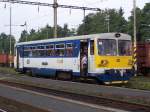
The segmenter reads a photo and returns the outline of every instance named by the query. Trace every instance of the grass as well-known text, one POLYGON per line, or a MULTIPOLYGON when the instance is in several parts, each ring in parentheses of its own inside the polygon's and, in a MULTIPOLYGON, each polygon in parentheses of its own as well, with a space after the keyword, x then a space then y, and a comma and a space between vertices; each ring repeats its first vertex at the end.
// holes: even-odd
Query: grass
MULTIPOLYGON (((149 90, 150 92, 150 77, 138 76, 136 77, 134 77, 130 80, 129 81, 127 84, 120 85, 116 85, 116 86, 128 88, 136 89, 145 90, 149 90)), ((17 72, 16 72, 14 68, 2 67, 0 67, 0 73, 9 74, 17 75, 19 76, 21 75, 17 72)))
POLYGON ((18 75, 19 73, 15 71, 15 69, 14 68, 4 67, 0 67, 0 73, 9 74, 18 75))
POLYGON ((133 78, 128 82, 130 83, 128 83, 125 85, 123 85, 127 88, 130 88, 144 90, 149 90, 150 92, 150 77, 138 76, 133 78))

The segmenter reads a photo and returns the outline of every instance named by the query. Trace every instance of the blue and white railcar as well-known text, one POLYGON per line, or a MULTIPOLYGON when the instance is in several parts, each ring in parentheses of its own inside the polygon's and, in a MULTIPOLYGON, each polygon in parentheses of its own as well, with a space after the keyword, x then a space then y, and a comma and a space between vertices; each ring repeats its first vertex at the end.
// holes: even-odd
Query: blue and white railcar
POLYGON ((121 34, 111 33, 103 33, 101 34, 97 34, 78 36, 61 38, 42 40, 26 42, 18 43, 15 46, 15 53, 16 55, 14 59, 14 65, 16 69, 22 72, 30 71, 34 74, 38 74, 48 76, 64 75, 60 73, 64 72, 69 73, 70 76, 74 76, 79 77, 83 76, 86 77, 90 77, 88 76, 94 77, 107 84, 114 83, 120 83, 127 82, 133 75, 132 69, 132 65, 131 44, 131 36, 130 36, 126 34, 119 33, 121 34), (81 65, 81 61, 82 55, 86 52, 88 56, 88 72, 86 76, 82 74, 81 65), (87 50, 84 49, 87 48, 87 50))

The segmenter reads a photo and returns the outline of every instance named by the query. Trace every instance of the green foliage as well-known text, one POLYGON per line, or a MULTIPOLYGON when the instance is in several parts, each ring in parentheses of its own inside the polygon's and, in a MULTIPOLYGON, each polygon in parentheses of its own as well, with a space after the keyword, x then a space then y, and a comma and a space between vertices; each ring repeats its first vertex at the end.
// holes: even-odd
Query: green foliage
MULTIPOLYGON (((137 32, 137 40, 140 41, 141 41, 141 40, 142 36, 141 38, 142 34, 142 28, 141 30, 142 26, 142 10, 138 8, 136 8, 136 22, 137 26, 136 24, 137 32)), ((129 18, 128 25, 128 33, 133 36, 134 27, 133 29, 134 20, 132 19, 134 19, 133 16, 133 12, 132 10, 132 14, 129 18)))
POLYGON ((83 21, 83 24, 80 25, 78 29, 78 33, 79 35, 86 34, 103 33, 108 32, 108 18, 109 20, 110 32, 126 32, 127 30, 126 31, 127 22, 123 16, 124 13, 122 8, 121 7, 118 11, 114 9, 105 10, 97 13, 96 14, 90 13, 92 14, 87 15, 83 21), (109 15, 109 18, 106 17, 109 15))
MULTIPOLYGON (((80 25, 77 31, 78 35, 86 34, 103 33, 107 32, 108 24, 108 20, 107 16, 109 15, 110 32, 118 32, 127 33, 133 36, 133 10, 132 13, 128 20, 125 20, 124 15, 123 9, 121 7, 119 10, 111 9, 102 11, 95 14, 91 13, 92 14, 87 15, 83 21, 83 24, 80 25)), ((136 11, 137 33, 137 40, 140 41, 146 41, 144 40, 150 38, 150 3, 147 3, 144 7, 143 9, 137 8, 136 11)))
POLYGON ((139 77, 134 77, 129 81, 130 82, 125 85, 124 86, 128 88, 131 88, 143 90, 150 90, 150 77, 138 76, 139 77))
MULTIPOLYGON (((19 42, 23 42, 26 41, 27 38, 27 41, 38 40, 46 39, 53 38, 53 32, 54 28, 48 25, 45 26, 47 27, 42 28, 38 31, 36 31, 33 29, 31 30, 29 34, 25 31, 24 30, 21 34, 21 38, 20 36, 19 42)), ((64 37, 69 36, 74 34, 73 30, 69 30, 68 27, 67 23, 66 25, 65 23, 63 28, 59 26, 57 26, 58 28, 58 32, 57 30, 58 34, 58 37, 64 37)))
MULTIPOLYGON (((104 10, 100 12, 96 13, 91 13, 87 15, 84 19, 82 24, 77 28, 77 35, 90 34, 100 33, 104 33, 108 32, 108 20, 109 20, 110 32, 118 32, 127 33, 133 36, 133 10, 130 17, 129 17, 127 21, 124 17, 124 12, 122 8, 118 9, 120 10, 112 9, 110 9, 104 10), (109 18, 108 17, 109 14, 109 18)), ((137 17, 137 40, 139 41, 143 41, 148 38, 150 38, 150 3, 147 3, 144 7, 143 9, 138 8, 136 9, 137 17)), ((21 33, 20 42, 24 41, 27 39, 28 41, 35 40, 39 40, 44 39, 53 38, 53 32, 54 28, 48 25, 46 27, 42 28, 38 31, 35 31, 33 28, 28 34, 25 30, 21 33)), ((75 33, 76 29, 68 29, 68 25, 66 24, 65 23, 64 27, 58 26, 58 37, 64 37, 68 36, 75 35, 75 33)))
MULTIPOLYGON (((5 34, 6 33, 1 33, 0 36, 0 53, 4 53, 9 54, 10 48, 10 36, 5 34)), ((14 49, 15 39, 12 35, 11 38, 12 43, 11 45, 12 55, 14 53, 14 49)))
POLYGON ((146 39, 150 38, 150 3, 147 3, 143 9, 142 12, 142 21, 141 19, 142 23, 141 25, 142 25, 141 31, 142 30, 141 32, 143 33, 141 34, 143 38, 143 40, 146 39))
POLYGON ((27 31, 23 30, 25 31, 22 31, 21 36, 19 40, 21 42, 26 41, 28 35, 27 31))
MULTIPOLYGON (((149 27, 150 23, 150 18, 149 20, 150 16, 150 3, 147 3, 143 9, 141 9, 137 8, 136 11, 136 17, 137 27, 136 25, 137 29, 137 40, 140 41, 144 41, 146 39, 150 38, 150 31, 149 33, 150 29, 150 25, 149 27)), ((133 36, 133 12, 132 10, 132 14, 129 18, 128 26, 128 30, 129 34, 133 36)))
MULTIPOLYGON (((80 25, 77 30, 77 34, 80 35, 86 34, 103 33, 108 32, 108 18, 106 18, 109 14, 110 32, 120 32, 127 33, 133 36, 133 12, 132 10, 131 16, 127 19, 129 20, 125 20, 124 16, 124 12, 122 8, 118 9, 120 10, 112 9, 104 10, 95 14, 93 13, 88 14, 80 25)), ((144 40, 150 38, 150 3, 146 3, 143 9, 138 8, 136 9, 137 19, 136 17, 137 23, 137 40, 140 41, 146 41, 144 40)), ((19 41, 19 42, 23 42, 27 40, 27 41, 38 40, 44 39, 53 38, 53 32, 54 28, 48 25, 44 26, 46 27, 39 29, 41 30, 36 31, 33 29, 28 33, 26 30, 22 31, 19 41)), ((1 33, 0 36, 0 53, 5 53, 9 54, 10 48, 10 36, 5 34, 6 33, 1 33)), ((69 29, 67 24, 66 23, 63 27, 59 26, 58 27, 58 37, 65 37, 75 35, 76 31, 76 29, 69 29)), ((11 38, 12 40, 12 54, 14 50, 15 39, 16 38, 12 36, 11 38)))

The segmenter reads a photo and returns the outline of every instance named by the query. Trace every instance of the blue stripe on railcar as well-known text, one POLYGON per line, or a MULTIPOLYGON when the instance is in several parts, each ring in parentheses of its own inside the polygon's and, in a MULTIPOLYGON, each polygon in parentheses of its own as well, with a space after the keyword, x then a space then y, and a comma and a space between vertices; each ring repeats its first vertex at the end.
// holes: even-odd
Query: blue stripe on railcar
POLYGON ((25 68, 23 69, 30 70, 31 70, 33 74, 35 74, 43 76, 55 76, 56 74, 56 72, 60 71, 64 71, 68 72, 68 71, 72 73, 73 76, 80 76, 80 72, 72 72, 72 70, 62 69, 64 70, 60 69, 56 69, 44 68, 25 68))
MULTIPOLYGON (((101 74, 97 73, 88 73, 87 76, 91 76, 96 78, 100 81, 105 82, 120 81, 127 81, 135 74, 131 72, 126 72, 128 73, 124 73, 122 77, 121 75, 117 73, 113 73, 109 74, 105 73, 101 74)), ((73 77, 74 76, 80 77, 80 72, 73 72, 71 71, 73 70, 69 70, 63 69, 64 70, 58 69, 43 68, 25 68, 28 69, 32 70, 33 73, 38 75, 45 76, 55 76, 57 71, 65 71, 69 72, 68 71, 72 72, 73 77)))
POLYGON ((41 75, 41 74, 45 76, 55 76, 56 72, 56 69, 42 68, 32 68, 32 73, 34 74, 41 75))
POLYGON ((134 73, 130 72, 126 73, 124 73, 122 77, 120 74, 116 73, 108 74, 106 73, 102 74, 98 74, 100 75, 96 74, 98 75, 96 76, 98 80, 105 82, 119 81, 127 81, 131 78, 133 77, 134 73))

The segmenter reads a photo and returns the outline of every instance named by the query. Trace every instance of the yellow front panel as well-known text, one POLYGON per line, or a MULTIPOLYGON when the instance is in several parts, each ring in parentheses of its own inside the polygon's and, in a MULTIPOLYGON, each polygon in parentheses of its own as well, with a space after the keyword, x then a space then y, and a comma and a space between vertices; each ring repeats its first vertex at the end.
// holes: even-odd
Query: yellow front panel
POLYGON ((97 55, 96 57, 95 55, 95 60, 96 68, 110 68, 111 69, 116 68, 120 69, 118 68, 132 68, 132 56, 101 56, 97 55), (106 64, 102 64, 102 61, 106 61, 107 59, 107 63, 106 64))
POLYGON ((133 60, 132 56, 102 56, 98 55, 98 51, 97 47, 96 43, 97 45, 97 40, 95 40, 95 49, 94 47, 95 55, 95 67, 97 68, 101 68, 116 69, 132 69, 133 65, 133 63, 132 65, 133 60), (107 60, 107 64, 103 65, 101 63, 102 60, 106 60, 105 61, 107 60))

